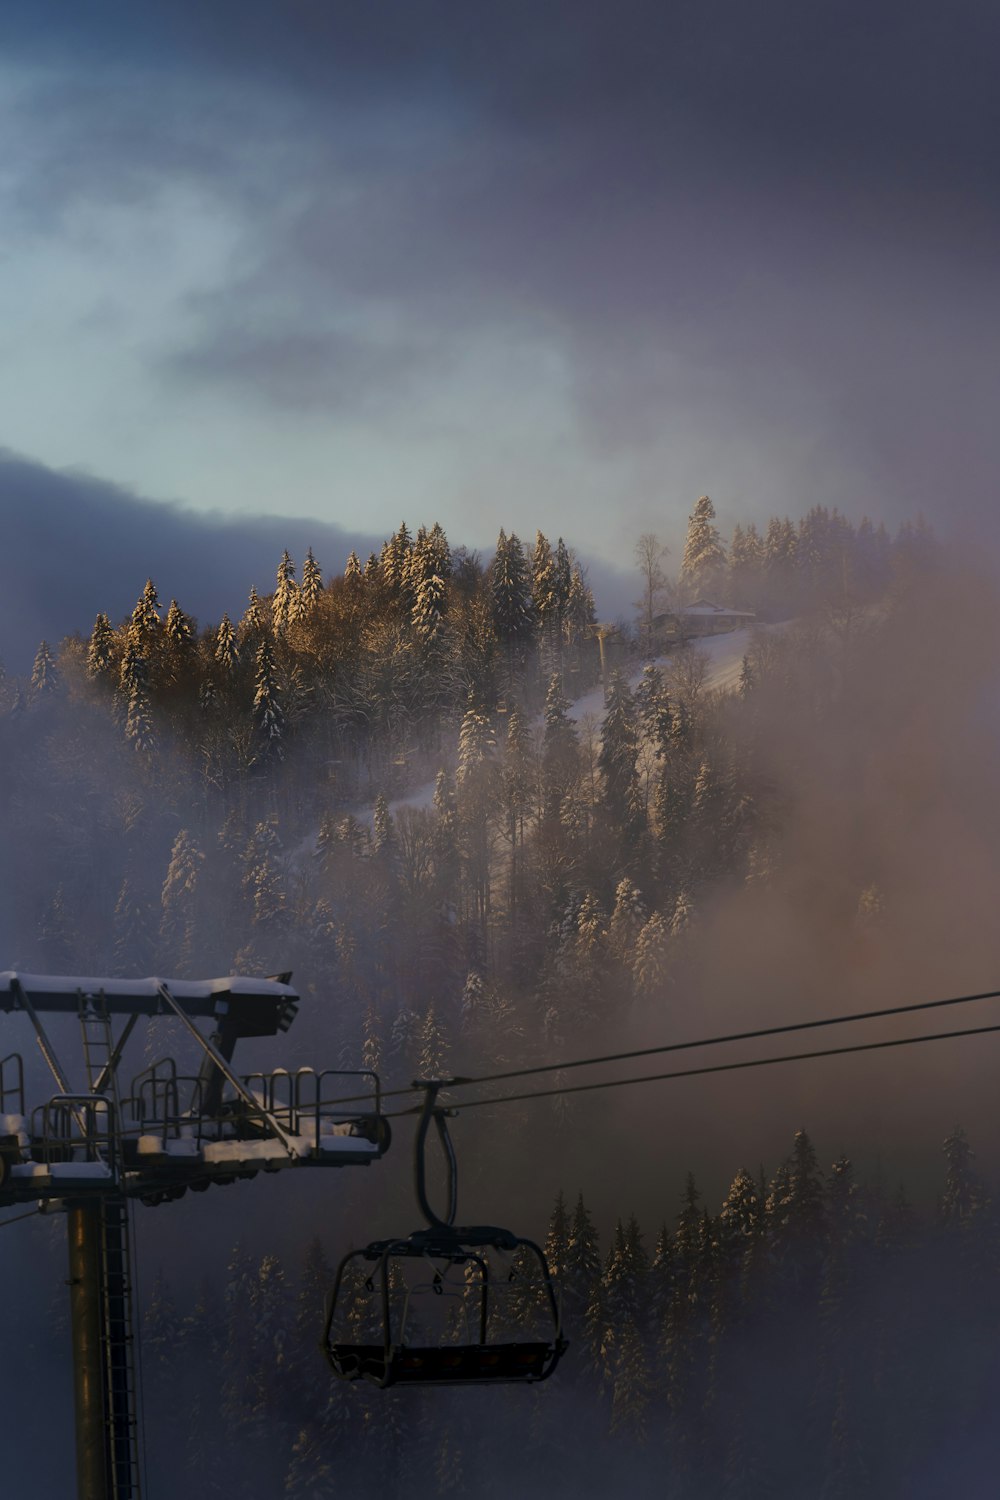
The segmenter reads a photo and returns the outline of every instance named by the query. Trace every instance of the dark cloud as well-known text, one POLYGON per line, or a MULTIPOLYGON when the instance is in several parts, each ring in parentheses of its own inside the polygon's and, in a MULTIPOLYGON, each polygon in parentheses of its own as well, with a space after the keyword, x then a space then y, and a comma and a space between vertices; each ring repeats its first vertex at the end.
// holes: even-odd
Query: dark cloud
POLYGON ((373 416, 407 389, 414 376, 425 377, 434 355, 417 347, 381 346, 372 340, 336 332, 264 331, 223 322, 211 323, 209 333, 162 362, 164 374, 188 382, 221 383, 247 393, 268 405, 292 411, 322 410, 335 419, 347 413, 373 416))
POLYGON ((79 71, 112 60, 153 71, 238 79, 318 99, 328 110, 356 99, 432 98, 439 108, 488 114, 525 133, 562 127, 568 121, 626 122, 647 153, 658 144, 656 132, 669 125, 689 149, 708 137, 761 146, 770 159, 799 160, 812 172, 844 167, 853 180, 872 171, 927 183, 936 174, 966 185, 985 177, 996 188, 996 162, 991 147, 999 111, 994 82, 1000 14, 975 0, 960 0, 946 8, 927 0, 897 0, 875 7, 857 0, 803 7, 792 0, 764 0, 756 5, 624 0, 612 7, 594 0, 513 0, 469 6, 461 0, 388 0, 376 5, 299 0, 218 0, 207 6, 180 6, 157 0, 138 8, 119 0, 79 7, 66 0, 44 8, 15 0, 5 8, 3 32, 9 56, 73 59, 79 71))
POLYGON ((547 343, 564 359, 584 450, 645 452, 647 468, 685 453, 683 483, 713 489, 739 471, 771 468, 767 507, 798 509, 816 501, 901 515, 921 507, 938 512, 949 488, 977 523, 990 516, 999 446, 995 436, 998 194, 996 64, 1000 13, 968 0, 944 9, 925 0, 903 5, 684 4, 444 3, 329 4, 318 0, 224 0, 193 8, 154 0, 148 5, 52 6, 43 28, 34 9, 14 4, 5 14, 10 57, 75 66, 49 75, 25 107, 38 126, 22 207, 52 214, 77 199, 129 198, 185 181, 235 212, 244 244, 224 289, 199 300, 187 343, 171 352, 149 351, 160 372, 275 406, 385 417, 419 409, 420 387, 456 370, 464 350, 502 340, 547 343), (350 308, 349 332, 333 312, 350 308))

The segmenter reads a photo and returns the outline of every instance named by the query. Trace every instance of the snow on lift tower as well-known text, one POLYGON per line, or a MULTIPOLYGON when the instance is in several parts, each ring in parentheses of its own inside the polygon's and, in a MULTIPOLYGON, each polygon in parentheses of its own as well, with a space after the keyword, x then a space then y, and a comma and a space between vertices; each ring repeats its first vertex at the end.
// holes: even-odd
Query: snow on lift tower
POLYGON ((211 1187, 290 1167, 366 1166, 386 1153, 391 1139, 377 1074, 366 1070, 275 1069, 239 1075, 232 1062, 240 1038, 277 1036, 289 1029, 300 1000, 286 973, 266 979, 234 976, 203 981, 46 976, 0 971, 0 1012, 25 1014, 56 1089, 32 1104, 25 1096, 25 1061, 17 1051, 0 1058, 0 1208, 28 1205, 67 1213, 79 1500, 140 1500, 128 1213, 129 1199, 153 1206, 211 1187), (140 1018, 173 1016, 202 1054, 198 1072, 183 1075, 172 1057, 162 1057, 121 1085, 124 1051, 140 1018), (65 1069, 41 1017, 71 1018, 79 1026, 80 1046, 73 1075, 65 1069), (353 1104, 336 1103, 347 1092, 353 1104))

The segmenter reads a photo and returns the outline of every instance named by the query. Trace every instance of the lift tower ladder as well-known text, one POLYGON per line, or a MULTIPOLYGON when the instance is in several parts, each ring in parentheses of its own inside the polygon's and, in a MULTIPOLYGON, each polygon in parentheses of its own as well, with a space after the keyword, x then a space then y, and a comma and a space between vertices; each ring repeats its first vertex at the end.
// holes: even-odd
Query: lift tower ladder
POLYGON ((102 1316, 102 1347, 105 1384, 105 1404, 107 1439, 107 1471, 110 1477, 113 1500, 141 1500, 137 1410, 139 1394, 136 1379, 134 1308, 130 1257, 129 1210, 127 1200, 123 1197, 105 1197, 101 1202, 102 1316))

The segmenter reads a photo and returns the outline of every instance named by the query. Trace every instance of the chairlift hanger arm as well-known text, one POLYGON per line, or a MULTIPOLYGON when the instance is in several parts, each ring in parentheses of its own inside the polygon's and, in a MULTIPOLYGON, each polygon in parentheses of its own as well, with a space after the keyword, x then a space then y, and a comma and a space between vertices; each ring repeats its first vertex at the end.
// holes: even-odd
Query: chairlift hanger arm
POLYGON ((431 1229, 444 1230, 454 1226, 457 1209, 457 1161, 447 1125, 447 1117, 456 1112, 437 1106, 436 1101, 439 1090, 454 1080, 416 1081, 413 1086, 424 1090, 424 1098, 415 1138, 415 1186, 419 1206, 431 1229), (432 1208, 427 1195, 425 1154, 427 1137, 432 1118, 435 1125, 445 1158, 448 1176, 448 1210, 446 1219, 441 1219, 432 1208))

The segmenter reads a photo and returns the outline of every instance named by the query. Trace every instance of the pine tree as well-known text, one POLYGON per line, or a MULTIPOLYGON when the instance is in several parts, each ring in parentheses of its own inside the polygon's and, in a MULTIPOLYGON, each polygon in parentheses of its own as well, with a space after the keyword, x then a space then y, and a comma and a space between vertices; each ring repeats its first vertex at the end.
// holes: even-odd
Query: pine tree
POLYGON ((148 579, 133 611, 130 622, 134 633, 144 649, 149 650, 151 641, 159 636, 161 623, 159 614, 160 604, 158 594, 152 579, 148 579))
POLYGON ((939 1221, 946 1227, 962 1226, 974 1217, 983 1206, 984 1196, 982 1187, 971 1165, 974 1155, 964 1130, 959 1126, 946 1138, 943 1148, 946 1160, 946 1172, 945 1185, 939 1207, 939 1221))
POLYGON ((198 890, 205 855, 187 829, 181 829, 174 840, 170 862, 162 890, 160 940, 165 961, 179 976, 189 972, 193 957, 195 929, 199 905, 198 890))
POLYGON ((603 1318, 601 1308, 601 1261, 598 1235, 581 1193, 578 1197, 567 1237, 563 1283, 564 1324, 567 1336, 581 1350, 576 1365, 583 1372, 593 1372, 599 1368, 603 1318))
POLYGON ((661 669, 652 663, 648 663, 644 668, 642 677, 635 691, 635 703, 641 730, 656 747, 657 757, 662 758, 668 741, 672 722, 669 700, 661 669))
POLYGON ((575 725, 568 715, 569 701, 564 695, 558 674, 553 674, 550 680, 545 702, 542 756, 542 799, 544 816, 552 821, 558 819, 560 808, 578 774, 579 764, 579 743, 575 725))
POLYGON ((526 652, 533 638, 534 615, 529 568, 519 539, 512 533, 509 539, 501 529, 498 539, 496 553, 489 570, 488 582, 493 630, 504 653, 507 673, 507 691, 513 695, 524 669, 526 652))
POLYGON ((559 1283, 565 1275, 567 1267, 569 1242, 572 1229, 571 1219, 567 1209, 563 1192, 560 1189, 550 1218, 544 1252, 550 1275, 555 1283, 559 1283))
POLYGON ((626 681, 617 672, 612 680, 602 731, 598 766, 603 777, 605 801, 613 828, 620 830, 627 848, 643 826, 644 818, 637 767, 639 743, 638 724, 634 697, 626 681))
POLYGON ((491 764, 496 745, 495 737, 490 719, 479 705, 470 701, 462 720, 459 738, 458 763, 456 774, 456 785, 461 789, 472 786, 478 787, 491 764))
POLYGON ((445 631, 445 614, 447 599, 447 587, 445 579, 436 573, 421 577, 416 585, 414 602, 411 614, 411 621, 415 635, 426 653, 442 645, 445 631))
POLYGON ((127 876, 123 879, 114 911, 113 932, 115 974, 125 977, 141 977, 149 974, 154 968, 153 916, 150 905, 136 888, 132 879, 127 876))
POLYGON ((285 728, 285 714, 281 702, 281 690, 277 675, 273 652, 269 639, 265 636, 261 638, 257 648, 255 690, 253 704, 255 725, 263 742, 263 754, 274 754, 279 760, 283 758, 282 742, 285 728))
POLYGON ((520 890, 522 870, 521 854, 525 841, 525 829, 535 797, 536 771, 531 735, 526 719, 516 705, 509 714, 507 740, 500 776, 500 786, 505 816, 506 832, 510 847, 509 907, 512 919, 516 918, 520 903, 520 890))
POLYGON ((221 1413, 231 1430, 244 1431, 254 1409, 254 1354, 255 1332, 253 1309, 254 1266, 252 1259, 238 1242, 232 1252, 228 1268, 225 1295, 225 1315, 224 1348, 221 1373, 221 1413))
POLYGON ((561 656, 562 632, 562 618, 566 602, 561 587, 561 576, 550 543, 542 532, 538 530, 532 561, 531 593, 533 610, 539 633, 542 656, 542 670, 546 676, 558 670, 561 656))
POLYGON ((115 636, 107 614, 99 613, 96 618, 88 647, 87 664, 88 675, 95 679, 109 674, 113 664, 113 653, 115 636))
POLYGON ((234 629, 228 615, 224 612, 216 634, 216 641, 213 655, 215 660, 227 675, 232 675, 239 663, 239 649, 234 629))
POLYGON ((417 1069, 419 1077, 427 1079, 441 1078, 446 1073, 448 1047, 444 1027, 438 1019, 433 1002, 430 1003, 420 1027, 417 1069))
POLYGON ((635 955, 637 939, 649 918, 639 890, 628 876, 623 876, 616 888, 615 903, 609 928, 609 947, 615 958, 624 965, 630 966, 635 955))
POLYGON ((34 660, 31 677, 31 698, 37 700, 52 694, 58 686, 59 678, 55 660, 48 642, 43 640, 40 644, 34 660))
POLYGON ((633 1215, 625 1227, 619 1219, 604 1275, 604 1309, 605 1325, 603 1345, 607 1383, 611 1394, 611 1435, 624 1434, 633 1443, 643 1443, 647 1434, 647 1420, 650 1398, 650 1375, 646 1341, 646 1281, 648 1274, 648 1261, 637 1222, 633 1215))
POLYGON ((295 579, 295 566, 286 548, 283 554, 277 570, 276 585, 272 600, 272 626, 275 636, 279 637, 285 634, 290 624, 298 618, 299 610, 298 586, 295 579))
POLYGON ((119 697, 125 704, 124 727, 125 736, 139 753, 148 757, 156 750, 156 738, 148 692, 148 673, 147 660, 141 648, 140 637, 133 625, 129 627, 119 675, 119 697))
POLYGON ((567 644, 575 648, 596 623, 596 609, 593 595, 578 564, 573 564, 564 615, 564 631, 567 644))
POLYGON ((374 805, 373 816, 372 850, 375 855, 381 855, 386 859, 391 858, 396 846, 395 825, 384 794, 379 791, 374 805))
POLYGON ((362 1039, 361 1062, 362 1068, 377 1074, 381 1068, 383 1053, 383 1044, 380 1015, 371 1003, 365 1013, 362 1028, 362 1039))
POLYGON ((302 616, 306 617, 313 614, 323 591, 322 572, 314 557, 311 546, 303 563, 301 584, 298 595, 302 616))
POLYGON ((681 580, 690 593, 711 595, 718 589, 723 579, 726 562, 726 554, 715 522, 716 514, 710 498, 706 495, 699 498, 689 519, 687 536, 681 570, 681 580))
POLYGON ((180 1321, 172 1294, 161 1268, 154 1281, 151 1296, 143 1318, 142 1338, 144 1382, 148 1382, 147 1397, 154 1406, 172 1399, 178 1372, 177 1354, 180 1337, 180 1321))
POLYGON ((356 553, 353 549, 348 556, 345 568, 344 576, 350 586, 355 587, 362 581, 365 575, 362 570, 361 563, 356 553))
POLYGON ((71 972, 74 966, 73 960, 79 949, 79 940, 63 886, 59 884, 48 902, 39 932, 47 966, 54 972, 71 972))
POLYGON ((662 914, 654 911, 643 926, 635 942, 634 953, 633 974, 637 995, 647 1000, 654 1000, 663 995, 669 966, 669 936, 662 914))
POLYGON ((177 652, 183 652, 192 646, 194 639, 194 631, 191 619, 181 609, 175 599, 171 599, 164 625, 164 635, 177 652))
POLYGON ((242 618, 239 631, 253 643, 257 643, 265 628, 265 620, 262 602, 257 593, 255 586, 251 586, 247 607, 242 618))

